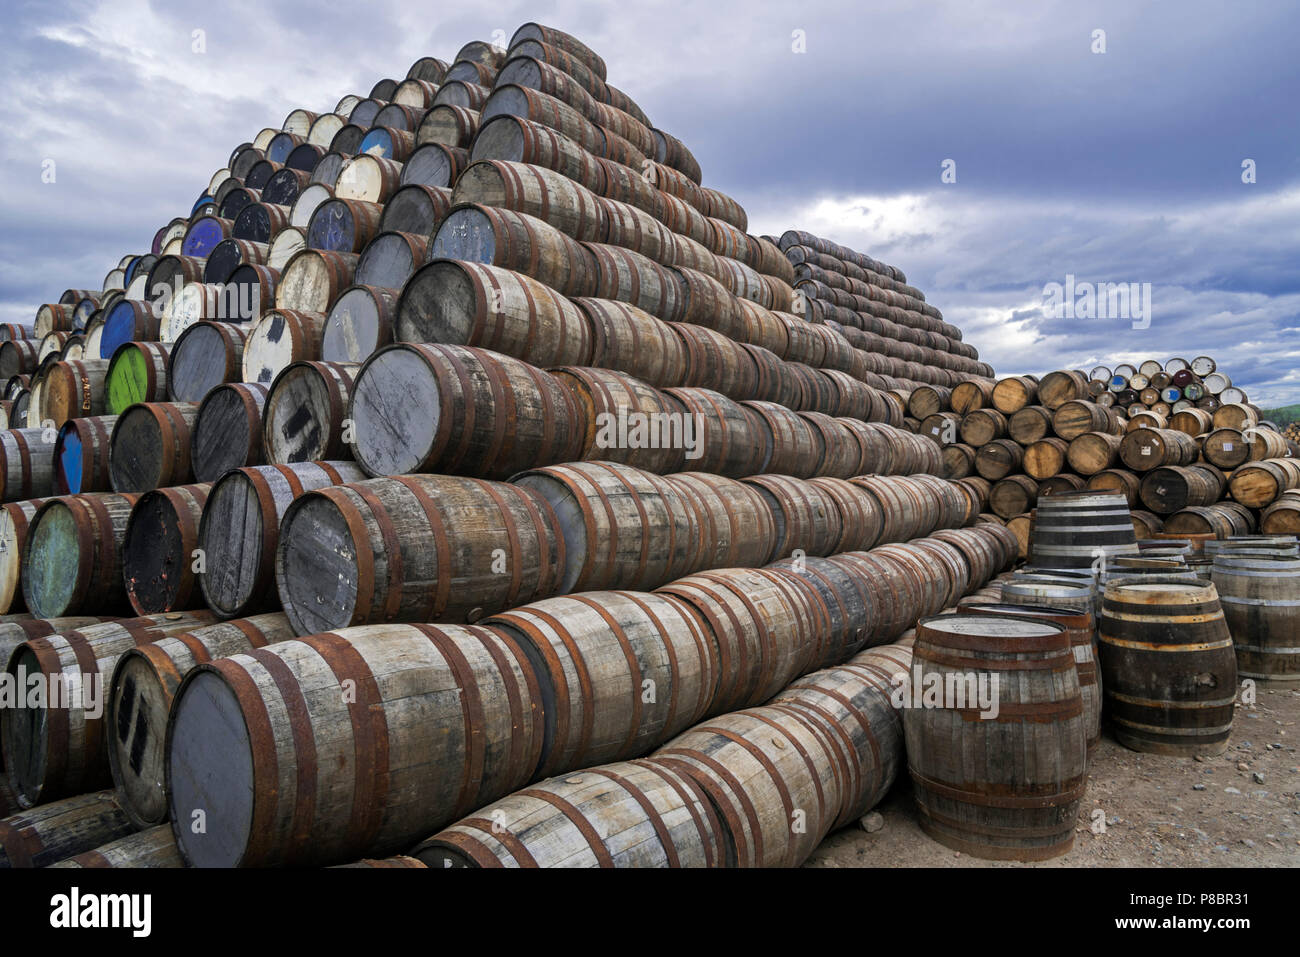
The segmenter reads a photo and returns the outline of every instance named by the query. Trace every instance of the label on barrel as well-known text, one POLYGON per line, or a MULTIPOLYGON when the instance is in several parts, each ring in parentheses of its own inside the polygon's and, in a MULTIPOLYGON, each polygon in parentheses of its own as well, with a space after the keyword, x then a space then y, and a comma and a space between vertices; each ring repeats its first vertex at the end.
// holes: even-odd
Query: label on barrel
POLYGON ((1140 451, 1143 456, 1147 456, 1152 454, 1152 446, 1147 445, 1141 447, 1140 451))
POLYGON ((1223 451, 1229 452, 1233 450, 1233 442, 1225 442, 1223 445, 1223 451))

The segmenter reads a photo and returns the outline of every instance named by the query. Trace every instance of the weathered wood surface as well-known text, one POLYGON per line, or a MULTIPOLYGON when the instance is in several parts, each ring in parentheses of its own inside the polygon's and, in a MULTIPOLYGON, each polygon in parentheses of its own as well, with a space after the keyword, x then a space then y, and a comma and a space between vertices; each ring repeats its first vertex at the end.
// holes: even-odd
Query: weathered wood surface
POLYGON ((142 495, 132 509, 123 538, 122 549, 122 569, 129 601, 137 615, 148 615, 204 607, 196 570, 196 562, 203 561, 196 552, 200 519, 211 483, 157 489, 142 495))
POLYGON ((83 794, 43 805, 0 820, 0 869, 46 867, 129 835, 133 829, 110 790, 83 794))
POLYGON ((193 425, 191 441, 191 463, 194 477, 200 482, 213 482, 230 469, 255 466, 264 463, 262 413, 267 400, 268 386, 250 383, 225 383, 212 388, 201 402, 193 425))

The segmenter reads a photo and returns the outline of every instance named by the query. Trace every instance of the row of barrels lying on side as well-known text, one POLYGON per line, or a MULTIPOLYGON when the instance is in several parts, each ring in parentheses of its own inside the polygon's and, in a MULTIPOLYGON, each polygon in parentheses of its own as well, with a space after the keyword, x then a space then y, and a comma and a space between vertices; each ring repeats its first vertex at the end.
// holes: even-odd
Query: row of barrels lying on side
POLYGON ((26 608, 42 619, 82 614, 166 613, 207 607, 226 618, 285 608, 301 634, 375 621, 462 621, 527 600, 578 590, 656 587, 673 578, 714 567, 760 566, 788 554, 822 556, 916 538, 939 528, 969 526, 977 521, 976 501, 964 486, 926 475, 803 479, 779 475, 754 476, 742 481, 693 471, 664 477, 618 464, 580 462, 531 470, 506 483, 447 476, 408 476, 367 480, 351 462, 323 462, 233 469, 217 482, 160 489, 143 494, 89 493, 7 504, 0 513, 0 602, 8 612, 26 608))
POLYGON ((282 614, 212 625, 204 612, 102 624, 22 642, 10 657, 11 670, 76 672, 92 660, 96 674, 112 674, 105 715, 91 715, 83 707, 45 710, 39 723, 29 707, 5 716, 5 759, 13 788, 26 806, 101 786, 114 775, 126 813, 141 827, 163 821, 170 800, 173 821, 190 821, 191 805, 207 809, 207 837, 175 830, 190 863, 328 863, 397 850, 532 780, 608 761, 636 758, 705 717, 761 704, 803 674, 844 661, 866 645, 892 640, 918 618, 949 606, 1011 562, 1014 544, 998 526, 982 525, 903 544, 821 558, 796 557, 762 569, 723 569, 682 578, 655 592, 591 592, 549 599, 483 619, 478 625, 376 625, 294 639, 282 614), (242 743, 211 725, 216 712, 235 707, 250 718, 242 743), (403 788, 386 788, 389 754, 425 755, 405 768, 403 788), (297 786, 272 785, 276 765, 300 767, 297 786), (314 840, 299 828, 248 826, 249 822, 305 821, 314 840), (325 673, 340 688, 337 697, 317 687, 325 673), (295 704, 313 686, 310 713, 295 704), (314 774, 329 774, 330 785, 317 788, 314 774), (279 754, 269 765, 248 755, 279 754))

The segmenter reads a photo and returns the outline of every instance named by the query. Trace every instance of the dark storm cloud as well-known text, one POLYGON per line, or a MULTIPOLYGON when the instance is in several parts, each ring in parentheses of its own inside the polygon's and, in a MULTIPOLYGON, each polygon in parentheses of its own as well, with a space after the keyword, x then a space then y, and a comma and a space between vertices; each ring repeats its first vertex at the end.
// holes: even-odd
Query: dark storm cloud
POLYGON ((1300 400, 1295 340, 1299 311, 1300 137, 1289 110, 1300 92, 1300 66, 1292 51, 1298 16, 1287 4, 1062 3, 710 3, 513 2, 456 9, 390 0, 364 4, 90 0, 13 7, 0 46, 0 72, 9 106, 0 154, 0 321, 23 321, 66 286, 96 286, 124 254, 143 249, 159 226, 187 210, 235 145, 299 107, 328 111, 344 93, 366 93, 381 76, 400 77, 421 54, 450 58, 465 41, 506 35, 533 18, 575 32, 606 58, 611 82, 634 96, 655 122, 687 141, 703 166, 706 182, 734 195, 749 209, 754 233, 799 226, 824 233, 901 266, 1001 372, 1036 371, 1146 356, 1209 352, 1261 402, 1300 400), (1041 311, 1043 287, 1071 273, 1083 281, 1152 283, 1152 322, 1144 331, 1123 320, 1050 318, 1041 311), (940 163, 956 160, 957 183, 940 184, 940 163), (1241 161, 1257 162, 1258 184, 1241 183, 1241 161), (42 162, 56 161, 57 182, 41 183, 42 162), (1106 31, 1106 54, 1089 52, 1097 29, 1106 31))

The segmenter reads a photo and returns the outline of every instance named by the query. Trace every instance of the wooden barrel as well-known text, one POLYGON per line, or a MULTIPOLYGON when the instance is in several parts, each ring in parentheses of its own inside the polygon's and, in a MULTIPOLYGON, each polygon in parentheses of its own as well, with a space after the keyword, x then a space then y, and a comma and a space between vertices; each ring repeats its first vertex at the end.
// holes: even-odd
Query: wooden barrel
POLYGON ((954 443, 944 447, 941 454, 944 468, 944 477, 953 480, 965 478, 973 474, 975 468, 976 450, 970 446, 963 443, 954 443))
POLYGON ((213 388, 224 383, 239 381, 242 371, 242 356, 247 337, 247 327, 231 323, 203 321, 189 326, 172 345, 168 366, 167 387, 170 399, 180 402, 200 402, 213 388))
POLYGON ((189 672, 176 693, 166 747, 171 819, 190 820, 195 809, 204 809, 209 823, 205 834, 182 827, 177 835, 182 856, 193 866, 287 866, 338 863, 403 851, 440 828, 529 782, 540 757, 544 733, 538 682, 522 650, 504 634, 478 627, 385 624, 308 637, 199 665, 189 672), (316 774, 327 765, 336 788, 317 790, 316 774), (313 694, 310 712, 303 697, 325 680, 339 693, 313 694), (284 777, 279 769, 294 767, 301 773, 284 777), (400 761, 400 788, 394 782, 400 761))
POLYGON ((1282 493, 1273 503, 1263 510, 1260 520, 1260 531, 1269 534, 1300 534, 1300 491, 1288 491, 1282 493))
POLYGON ((333 305, 326 319, 323 331, 320 354, 324 361, 360 363, 379 348, 392 342, 398 308, 399 294, 396 290, 370 285, 353 285, 343 292, 333 305))
POLYGON ((112 487, 115 492, 141 492, 186 483, 193 478, 190 455, 191 447, 191 430, 197 417, 199 405, 192 403, 142 403, 131 407, 117 417, 110 440, 110 455, 109 468, 112 487))
POLYGON ((958 604, 958 614, 1017 618, 1026 617, 1049 621, 1061 626, 1069 636, 1077 673, 1085 720, 1088 754, 1090 758, 1101 741, 1102 705, 1102 693, 1095 644, 1096 624, 1091 610, 1081 612, 1051 607, 1000 603, 970 600, 958 604))
POLYGON ((212 622, 211 613, 199 611, 89 625, 78 630, 30 639, 17 647, 10 657, 9 675, 43 681, 48 689, 59 688, 61 697, 55 706, 53 691, 42 701, 23 700, 0 716, 0 729, 7 771, 13 791, 25 807, 112 785, 104 739, 107 728, 103 718, 104 682, 111 673, 117 659, 126 649, 212 622))
POLYGON ((825 489, 812 483, 781 475, 761 475, 746 479, 747 484, 757 488, 769 505, 776 523, 776 546, 773 553, 774 558, 813 556, 823 557, 831 554, 843 535, 842 519, 835 501, 825 489))
POLYGON ((208 606, 222 618, 233 618, 273 610, 278 604, 275 588, 275 557, 281 520, 291 501, 307 492, 330 486, 363 481, 366 474, 352 462, 309 462, 244 468, 224 474, 211 488, 199 525, 199 545, 205 558, 198 579, 208 606))
POLYGON ((776 520, 766 499, 755 487, 728 478, 703 472, 685 472, 666 477, 696 512, 699 529, 695 555, 689 564, 692 569, 735 568, 752 568, 764 565, 772 558, 777 542, 776 520))
POLYGON ((1112 410, 1084 400, 1074 400, 1065 403, 1053 412, 1053 428, 1058 437, 1068 442, 1088 432, 1100 432, 1110 434, 1117 434, 1122 431, 1121 418, 1112 410))
POLYGON ((211 484, 198 484, 159 489, 141 495, 130 513, 123 538, 121 558, 128 599, 138 616, 204 607, 196 572, 199 521, 211 484))
POLYGON ((940 706, 903 708, 907 757, 923 831, 946 846, 989 860, 1043 860, 1063 854, 1072 848, 1076 821, 1086 782, 1087 729, 1074 657, 1066 629, 1052 621, 1023 617, 946 615, 925 620, 917 627, 912 687, 917 698, 927 682, 955 689, 941 693, 940 706), (987 704, 955 692, 979 684, 990 696, 987 704), (967 756, 976 753, 988 756, 972 773, 967 756))
POLYGON ((270 464, 277 464, 344 459, 352 457, 348 432, 348 409, 358 365, 346 363, 301 361, 288 365, 273 380, 261 411, 261 432, 260 443, 263 459, 270 464))
MULTIPOLYGON (((1214 410, 1211 416, 1212 423, 1215 428, 1230 428, 1240 430, 1257 427, 1259 417, 1256 409, 1243 403, 1227 402, 1214 410)), ((1204 410, 1198 410, 1204 415, 1204 410)))
POLYGON ((976 458, 976 469, 980 476, 992 482, 1006 477, 1020 470, 1024 462, 1025 450, 1017 443, 1008 439, 997 439, 979 449, 976 458))
POLYGON ((1212 581, 1219 594, 1225 620, 1233 639, 1239 677, 1252 679, 1266 687, 1300 688, 1300 560, 1290 557, 1223 552, 1213 558, 1212 581))
POLYGON ((7 378, 21 374, 34 372, 39 363, 40 340, 34 339, 5 340, 0 345, 0 377, 7 378))
POLYGON ((1205 410, 1194 407, 1180 410, 1173 415, 1169 422, 1169 428, 1184 432, 1194 437, 1211 432, 1214 427, 1215 416, 1205 410))
MULTIPOLYGON (((276 287, 276 310, 314 313, 325 316, 345 289, 353 284, 358 258, 356 254, 313 248, 301 248, 291 254, 283 264, 280 280, 276 287)), ((271 246, 270 265, 275 266, 278 238, 271 246)))
POLYGON ((45 374, 40 411, 41 421, 50 420, 56 429, 70 418, 105 414, 105 382, 109 361, 102 359, 85 359, 56 362, 49 366, 45 374))
MULTIPOLYGON (((580 298, 573 301, 587 318, 592 340, 591 365, 619 370, 657 387, 688 385, 688 360, 704 346, 695 338, 679 334, 686 330, 712 334, 707 330, 666 323, 631 304, 609 300, 580 298)), ((719 385, 719 391, 730 393, 728 389, 720 387, 716 372, 702 384, 719 385)), ((739 353, 739 347, 724 338, 725 345, 739 353)), ((704 362, 701 356, 692 365, 704 362)))
POLYGON ((120 557, 122 537, 136 496, 107 493, 91 493, 49 500, 32 516, 23 553, 21 581, 26 607, 40 618, 56 618, 76 614, 84 610, 109 615, 125 612, 129 607, 122 577, 120 557))
POLYGON ((1064 439, 1052 437, 1039 440, 1024 450, 1022 467, 1027 475, 1034 479, 1041 481, 1052 477, 1063 471, 1067 464, 1068 444, 1064 439))
POLYGON ((51 495, 54 491, 54 456, 57 434, 53 428, 32 428, 0 430, 0 501, 13 501, 51 495))
POLYGON ((130 835, 134 829, 112 791, 97 791, 45 804, 0 820, 0 869, 47 867, 130 835))
POLYGON ((967 414, 962 418, 960 427, 962 441, 976 448, 982 447, 997 439, 1005 438, 1008 433, 1008 421, 1004 414, 992 408, 981 408, 967 414))
POLYGON ((536 776, 540 777, 643 754, 709 714, 719 666, 718 654, 705 625, 686 602, 671 595, 598 591, 525 605, 486 620, 485 626, 504 632, 522 647, 540 677, 542 708, 546 718, 546 742, 536 776), (639 689, 629 707, 628 688, 639 689))
POLYGON ((181 680, 194 666, 238 654, 247 654, 260 647, 295 638, 286 617, 278 612, 230 622, 207 625, 132 648, 121 655, 113 670, 105 703, 105 715, 109 732, 107 750, 110 767, 122 809, 135 826, 143 829, 166 821, 167 809, 167 784, 164 773, 166 720, 181 680))
POLYGON ((695 420, 683 417, 680 403, 660 391, 624 373, 583 367, 563 367, 552 370, 556 380, 568 390, 578 407, 580 420, 585 422, 585 435, 580 443, 583 452, 572 459, 612 461, 630 465, 661 474, 678 471, 685 466, 687 446, 699 441, 693 431, 690 436, 693 441, 688 444, 686 429, 695 427, 695 420))
POLYGON ((449 476, 403 476, 316 490, 297 498, 284 513, 276 557, 276 582, 284 609, 301 635, 375 620, 463 621, 557 593, 564 564, 564 543, 554 512, 543 497, 517 486, 449 476))
MULTIPOLYGON (((568 593, 614 588, 649 590, 699 569, 701 530, 695 499, 684 494, 671 480, 617 463, 577 462, 524 472, 511 482, 537 493, 551 504, 565 542, 565 566, 558 591, 568 593)), ((761 528, 742 528, 742 534, 756 534, 761 528)))
POLYGON ((170 825, 160 825, 113 840, 94 849, 68 858, 53 866, 57 868, 179 868, 185 865, 176 847, 176 843, 170 825))
MULTIPOLYGON (((22 557, 31 519, 45 500, 41 499, 29 499, 0 506, 0 616, 23 612, 26 608, 20 584, 22 557)), ((7 661, 7 656, 13 647, 7 647, 0 638, 0 660, 7 661)))
POLYGON ((1226 484, 1223 474, 1212 466, 1193 465, 1184 467, 1165 467, 1154 469, 1143 476, 1139 493, 1142 501, 1150 511, 1163 515, 1169 515, 1192 506, 1208 506, 1217 502, 1223 493, 1226 484))
POLYGON ((1126 467, 1136 472, 1146 472, 1159 467, 1189 465, 1196 461, 1199 452, 1195 438, 1178 430, 1141 428, 1127 433, 1121 441, 1120 456, 1126 467))
POLYGON ((1139 504, 1140 478, 1131 472, 1123 469, 1114 468, 1101 471, 1089 477, 1087 485, 1090 490, 1116 492, 1122 495, 1130 508, 1134 507, 1139 504))
POLYGON ((1228 484, 1232 497, 1238 502, 1250 508, 1263 508, 1273 503, 1286 491, 1300 488, 1300 462, 1294 459, 1281 458, 1257 461, 1244 466, 1233 472, 1228 484))
POLYGON ((951 389, 941 386, 934 386, 926 385, 913 390, 908 400, 908 412, 915 418, 923 420, 929 416, 951 410, 950 402, 951 396, 951 389))
POLYGON ((1026 475, 1012 475, 997 482, 990 491, 987 505, 995 514, 1004 519, 1009 519, 1033 509, 1040 492, 1039 483, 1026 475))
POLYGON ((455 346, 396 343, 368 359, 357 375, 349 412, 354 424, 354 455, 371 475, 405 474, 423 471, 472 474, 502 479, 524 469, 579 459, 583 432, 579 410, 572 397, 552 375, 520 361, 480 349, 455 346))
POLYGON ((105 410, 110 415, 116 415, 134 403, 165 401, 168 393, 168 362, 171 345, 158 342, 127 342, 118 347, 112 354, 105 377, 105 410))
POLYGON ((245 343, 242 364, 242 379, 246 382, 270 385, 278 374, 294 362, 319 360, 326 317, 323 313, 278 309, 264 314, 250 329, 245 343))
POLYGON ((411 853, 430 867, 519 867, 523 868, 578 867, 721 867, 727 864, 725 831, 704 791, 690 778, 652 760, 609 764, 540 782, 490 805, 422 842, 411 853))
POLYGON ((468 166, 455 182, 452 198, 453 205, 476 204, 522 212, 542 220, 574 239, 595 242, 602 241, 603 216, 596 196, 587 188, 563 175, 544 167, 501 160, 481 160, 468 166))
POLYGON ((1035 564, 1046 567, 1065 568, 1089 568, 1093 563, 1099 550, 1108 557, 1136 553, 1136 542, 1127 506, 1121 495, 1111 492, 1091 491, 1059 494, 1041 499, 1038 505, 1031 545, 1031 558, 1035 564))
POLYGON ((1171 755, 1220 754, 1228 747, 1237 687, 1237 671, 1233 645, 1215 586, 1205 582, 1153 579, 1141 582, 1110 582, 1106 588, 1100 625, 1099 646, 1106 710, 1117 741, 1134 750, 1171 755))
MULTIPOLYGON (((557 171, 602 195, 606 195, 606 174, 602 162, 575 142, 557 131, 519 116, 501 115, 480 123, 471 154, 471 160, 500 159, 537 165, 557 171)), ((652 187, 633 171, 626 180, 640 185, 645 194, 651 194, 652 187)))
POLYGON ((950 399, 950 409, 964 416, 979 409, 990 407, 992 403, 993 381, 986 379, 972 379, 958 383, 952 387, 950 399))
POLYGON ((435 234, 428 257, 486 263, 521 272, 567 296, 588 296, 596 294, 596 268, 590 252, 576 241, 543 221, 523 213, 472 204, 453 208, 435 234))
POLYGON ((1119 463, 1120 437, 1106 432, 1092 431, 1077 436, 1070 441, 1066 456, 1067 464, 1077 473, 1084 476, 1093 476, 1112 468, 1119 463))
POLYGON ((259 465, 264 462, 262 416, 268 390, 265 385, 246 383, 226 383, 211 389, 201 402, 192 428, 191 461, 194 477, 201 482, 213 482, 230 469, 259 465))

